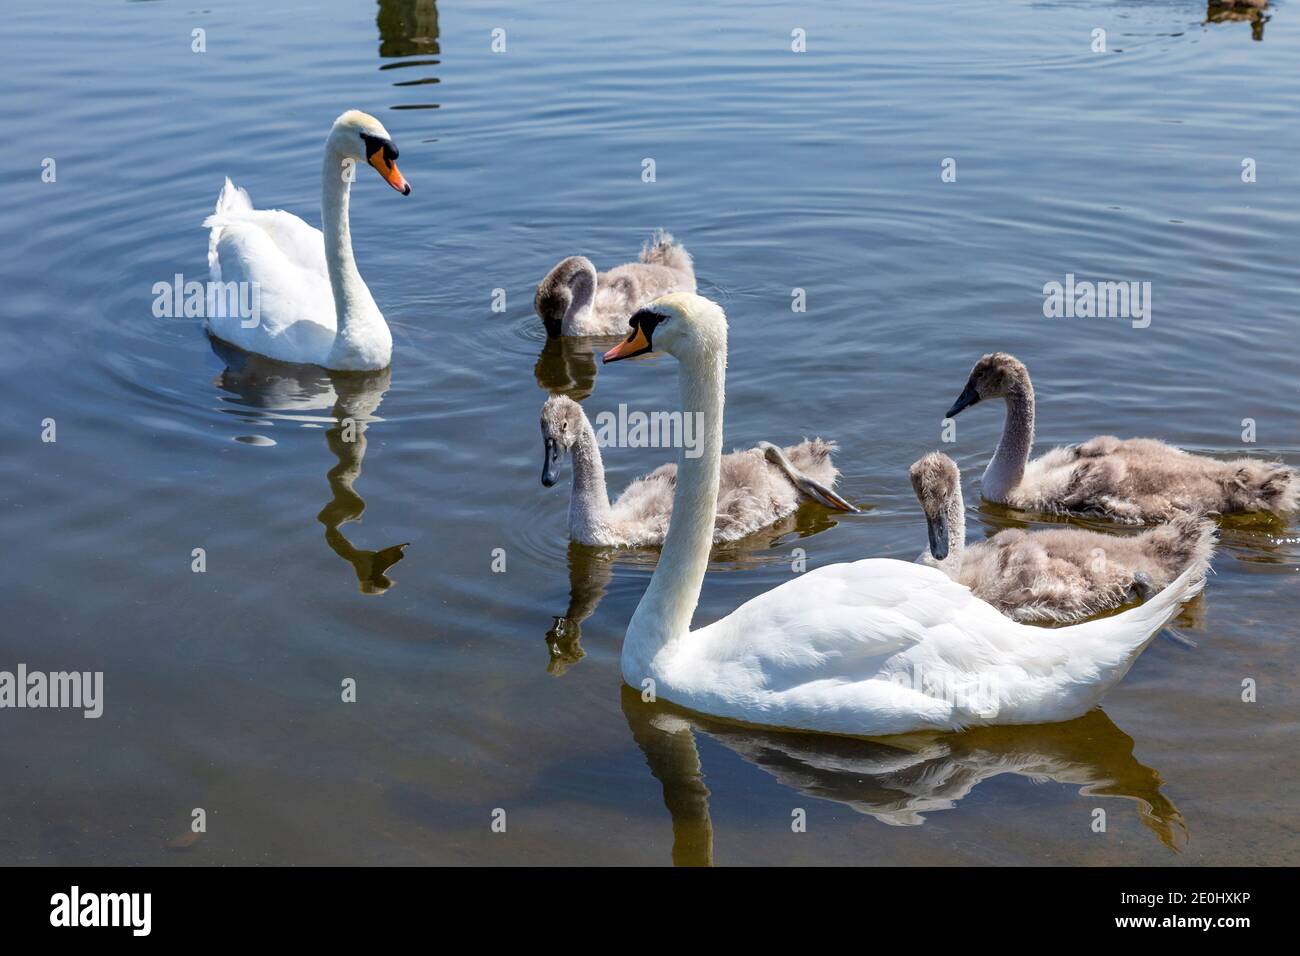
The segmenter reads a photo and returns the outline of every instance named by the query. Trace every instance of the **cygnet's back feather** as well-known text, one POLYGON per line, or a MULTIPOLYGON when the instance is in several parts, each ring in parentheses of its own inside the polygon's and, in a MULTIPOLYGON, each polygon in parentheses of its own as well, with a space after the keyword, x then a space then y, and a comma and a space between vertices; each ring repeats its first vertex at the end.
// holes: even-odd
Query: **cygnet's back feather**
POLYGON ((1003 530, 986 541, 965 545, 964 508, 957 466, 945 454, 934 452, 912 465, 912 483, 931 527, 931 542, 947 550, 938 556, 930 549, 919 560, 940 568, 1004 614, 1022 623, 1071 624, 1161 590, 1191 566, 1204 574, 1213 552, 1216 528, 1214 522, 1199 515, 1177 512, 1168 523, 1135 535, 1105 534, 1072 526, 1030 531, 1017 529, 1003 530))
MULTIPOLYGON (((736 541, 794 512, 804 498, 781 469, 770 463, 759 448, 735 451, 722 456, 714 543, 736 541)), ((612 504, 612 530, 630 545, 657 545, 662 543, 668 529, 678 464, 669 461, 648 475, 634 480, 612 504)), ((816 438, 781 449, 793 466, 806 478, 833 489, 839 474, 831 461, 835 443, 816 438)))
POLYGON ((1295 510, 1300 496, 1300 480, 1294 470, 1282 464, 1247 458, 1222 460, 1189 453, 1159 440, 1142 438, 1122 440, 1112 436, 1099 436, 1079 445, 1055 449, 1027 464, 1024 477, 1005 503, 1028 510, 1096 516, 1123 523, 1139 524, 1171 520, 1177 514, 1190 511, 1224 514, 1258 512, 1286 513, 1295 510))
POLYGON ((572 256, 558 263, 539 285, 535 299, 535 309, 551 335, 580 336, 626 333, 628 320, 636 311, 657 297, 672 292, 695 292, 696 286, 692 257, 669 233, 659 230, 644 244, 637 262, 620 265, 599 274, 590 260, 582 256, 572 256))
POLYGON ((984 474, 981 490, 985 498, 1035 512, 1092 516, 1129 524, 1166 522, 1180 512, 1228 514, 1255 512, 1288 513, 1300 505, 1300 471, 1283 464, 1248 458, 1225 460, 1192 454, 1153 438, 1121 439, 1103 435, 1078 445, 1059 447, 1031 461, 1036 407, 1028 369, 1013 356, 1001 352, 983 356, 974 366, 962 392, 947 414, 949 418, 986 399, 1003 398, 1007 412, 998 446, 984 474))
POLYGON ((968 545, 958 580, 1007 615, 1023 623, 1073 624, 1164 588, 1190 565, 1205 569, 1213 552, 1216 529, 1212 520, 1181 513, 1167 523, 1138 535, 1111 535, 1074 527, 1032 531, 1004 530, 985 542, 968 545))

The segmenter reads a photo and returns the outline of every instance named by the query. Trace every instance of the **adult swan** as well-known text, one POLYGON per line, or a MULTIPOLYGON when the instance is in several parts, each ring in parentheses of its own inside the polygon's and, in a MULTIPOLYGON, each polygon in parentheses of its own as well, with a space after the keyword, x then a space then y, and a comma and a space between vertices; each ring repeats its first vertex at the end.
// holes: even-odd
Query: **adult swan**
POLYGON ((1203 569, 1189 569, 1146 603, 1118 615, 1054 630, 1015 623, 937 569, 892 559, 871 559, 815 569, 751 600, 720 620, 692 632, 690 628, 709 558, 719 480, 727 340, 727 322, 720 306, 694 294, 677 293, 659 298, 631 317, 629 338, 603 355, 606 363, 660 349, 678 359, 682 408, 704 413, 703 454, 691 459, 680 452, 672 517, 659 563, 627 629, 621 660, 624 680, 641 689, 649 679, 657 696, 704 714, 778 728, 867 736, 993 724, 1020 724, 1066 720, 1085 713, 1120 679, 1159 630, 1203 584, 1203 569))
POLYGON ((360 164, 371 164, 392 187, 407 196, 411 188, 395 164, 398 152, 385 128, 373 117, 355 110, 344 113, 335 122, 326 141, 321 177, 321 217, 324 233, 285 210, 254 210, 247 193, 227 179, 212 214, 203 224, 210 229, 209 264, 212 282, 250 282, 260 291, 258 315, 208 315, 207 324, 212 335, 239 348, 285 362, 319 365, 332 370, 376 370, 389 367, 392 348, 391 333, 358 270, 352 251, 348 211, 351 183, 360 164))

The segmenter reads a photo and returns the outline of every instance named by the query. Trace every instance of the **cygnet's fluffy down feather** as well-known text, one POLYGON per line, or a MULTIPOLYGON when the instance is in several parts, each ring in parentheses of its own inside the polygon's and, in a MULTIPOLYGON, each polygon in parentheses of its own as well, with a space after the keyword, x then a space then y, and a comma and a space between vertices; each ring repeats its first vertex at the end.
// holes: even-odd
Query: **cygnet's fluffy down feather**
POLYGON ((692 257, 669 233, 660 230, 643 247, 637 262, 620 265, 599 274, 593 263, 584 256, 571 256, 558 263, 537 287, 535 309, 550 335, 579 336, 626 334, 629 317, 656 297, 673 292, 695 292, 696 286, 692 257))
MULTIPOLYGON (((794 512, 803 500, 801 494, 779 469, 766 460, 761 449, 736 450, 722 457, 717 515, 715 520, 714 543, 720 543, 738 540, 794 512)), ((611 506, 613 535, 625 540, 604 542, 633 545, 661 544, 668 529, 677 470, 676 462, 669 462, 630 484, 611 506)), ((832 462, 835 443, 816 438, 781 449, 794 467, 805 476, 833 489, 839 474, 832 462)))
POLYGON ((929 526, 931 546, 918 560, 937 567, 1003 613, 1022 623, 1072 624, 1163 589, 1189 567, 1205 573, 1213 551, 1216 528, 1213 520, 1179 512, 1166 524, 1138 534, 1106 534, 1081 528, 1063 527, 1029 531, 1018 529, 1003 530, 987 541, 965 544, 964 504, 958 467, 947 455, 934 451, 911 466, 911 480, 929 526))

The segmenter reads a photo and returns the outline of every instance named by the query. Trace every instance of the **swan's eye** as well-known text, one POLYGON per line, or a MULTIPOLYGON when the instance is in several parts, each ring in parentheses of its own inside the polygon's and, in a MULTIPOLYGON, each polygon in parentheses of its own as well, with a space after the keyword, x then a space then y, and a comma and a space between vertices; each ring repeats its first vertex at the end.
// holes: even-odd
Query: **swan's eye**
POLYGON ((396 146, 389 140, 362 132, 360 136, 364 143, 367 159, 372 160, 376 153, 382 150, 383 156, 387 163, 391 165, 398 158, 399 152, 396 146))
POLYGON ((665 324, 669 321, 669 315, 642 308, 629 319, 629 328, 634 331, 639 329, 648 336, 659 326, 665 324))

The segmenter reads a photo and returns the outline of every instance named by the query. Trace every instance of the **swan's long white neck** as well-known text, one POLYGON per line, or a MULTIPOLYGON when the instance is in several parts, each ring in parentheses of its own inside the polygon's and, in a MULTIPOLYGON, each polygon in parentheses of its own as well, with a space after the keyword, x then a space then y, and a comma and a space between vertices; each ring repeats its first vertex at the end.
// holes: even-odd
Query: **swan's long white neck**
POLYGON ((1002 502, 1021 482, 1032 450, 1035 424, 1035 404, 1032 386, 1027 379, 1015 385, 1005 396, 1006 410, 1004 425, 998 446, 983 476, 980 493, 989 500, 1002 502))
POLYGON ((345 154, 328 145, 321 172, 321 212, 327 267, 334 299, 338 327, 341 331, 361 309, 362 303, 369 301, 369 293, 358 271, 353 253, 350 235, 349 204, 351 180, 356 171, 355 166, 345 167, 345 154))
POLYGON ((709 560, 717 507, 722 445, 726 355, 726 338, 705 353, 694 352, 681 361, 679 380, 682 412, 703 412, 704 432, 700 457, 688 458, 683 447, 678 453, 677 478, 670 523, 662 553, 650 583, 629 624, 622 653, 622 668, 625 681, 638 689, 656 655, 674 641, 687 638, 709 560))
POLYGON ((357 268, 350 237, 349 204, 351 182, 357 171, 348 154, 327 141, 321 176, 321 217, 327 267, 336 314, 336 336, 328 367, 339 369, 375 369, 387 367, 391 353, 391 334, 357 268))
POLYGON ((602 458, 594 430, 584 414, 580 423, 580 430, 572 447, 572 455, 574 474, 569 516, 571 537, 583 541, 598 540, 600 531, 609 526, 611 513, 602 458))

